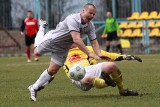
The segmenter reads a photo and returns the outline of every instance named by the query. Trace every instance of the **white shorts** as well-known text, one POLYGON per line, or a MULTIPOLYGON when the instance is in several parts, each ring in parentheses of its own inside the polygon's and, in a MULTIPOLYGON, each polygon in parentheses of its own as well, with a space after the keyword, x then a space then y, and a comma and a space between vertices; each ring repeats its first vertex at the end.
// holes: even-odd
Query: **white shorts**
POLYGON ((84 91, 87 91, 89 90, 94 86, 86 85, 82 83, 83 79, 88 76, 93 76, 98 78, 102 78, 101 75, 102 69, 102 65, 104 62, 100 63, 99 63, 95 65, 92 65, 85 67, 86 73, 85 77, 84 77, 81 81, 78 81, 72 80, 72 83, 78 88, 84 91))
POLYGON ((61 66, 63 66, 64 63, 68 54, 69 47, 67 50, 67 48, 65 49, 60 46, 53 40, 55 39, 52 39, 51 35, 53 34, 49 32, 50 33, 47 33, 39 45, 36 47, 39 54, 44 55, 42 54, 50 52, 51 54, 51 61, 52 61, 57 64, 61 66))

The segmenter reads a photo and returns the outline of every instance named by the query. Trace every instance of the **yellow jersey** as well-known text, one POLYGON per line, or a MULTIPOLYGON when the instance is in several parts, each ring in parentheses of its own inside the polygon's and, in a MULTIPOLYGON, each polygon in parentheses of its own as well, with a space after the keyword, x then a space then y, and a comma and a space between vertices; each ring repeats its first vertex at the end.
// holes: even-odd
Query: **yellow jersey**
MULTIPOLYGON (((85 67, 85 66, 94 65, 98 62, 94 59, 92 58, 91 58, 88 56, 78 48, 72 48, 71 50, 70 48, 68 55, 64 64, 63 68, 67 76, 70 78, 68 72, 69 72, 69 68, 73 65, 72 64, 78 63, 85 67)), ((119 58, 123 56, 120 54, 114 53, 110 53, 103 50, 101 50, 101 53, 104 55, 108 56, 111 60, 111 61, 115 61, 119 58)), ((86 46, 90 52, 94 53, 94 52, 91 46, 86 46)))

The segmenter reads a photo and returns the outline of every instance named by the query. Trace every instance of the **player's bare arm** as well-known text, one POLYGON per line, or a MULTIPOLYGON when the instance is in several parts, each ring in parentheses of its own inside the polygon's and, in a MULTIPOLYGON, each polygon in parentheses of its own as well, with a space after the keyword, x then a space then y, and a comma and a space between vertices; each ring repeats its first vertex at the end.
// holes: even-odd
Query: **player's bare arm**
POLYGON ((73 39, 73 41, 79 48, 80 49, 90 57, 94 58, 95 59, 100 59, 97 55, 92 53, 87 49, 80 36, 80 33, 75 31, 71 31, 70 33, 73 39))
POLYGON ((94 52, 102 59, 109 60, 111 59, 107 56, 102 54, 101 51, 101 50, 98 43, 97 39, 96 39, 92 41, 91 40, 91 45, 92 45, 94 52))

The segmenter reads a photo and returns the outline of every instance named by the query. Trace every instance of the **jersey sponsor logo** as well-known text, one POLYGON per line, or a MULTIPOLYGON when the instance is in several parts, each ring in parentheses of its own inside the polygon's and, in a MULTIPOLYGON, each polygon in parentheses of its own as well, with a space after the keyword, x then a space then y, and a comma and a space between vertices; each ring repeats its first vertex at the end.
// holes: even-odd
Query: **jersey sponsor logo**
POLYGON ((80 33, 83 34, 87 34, 88 32, 88 27, 87 26, 83 28, 80 28, 80 33))
POLYGON ((35 25, 37 23, 33 22, 26 22, 26 25, 35 25))
POLYGON ((74 63, 80 61, 81 61, 86 58, 81 58, 81 56, 77 54, 74 55, 70 56, 67 57, 69 58, 67 58, 70 63, 74 63))

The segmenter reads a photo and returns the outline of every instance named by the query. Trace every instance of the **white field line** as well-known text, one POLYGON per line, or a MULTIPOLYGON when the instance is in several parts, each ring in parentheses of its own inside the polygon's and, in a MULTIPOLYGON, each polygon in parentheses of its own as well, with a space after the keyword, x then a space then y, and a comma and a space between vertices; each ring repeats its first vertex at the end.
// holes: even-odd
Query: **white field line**
POLYGON ((49 63, 47 62, 39 62, 35 63, 37 62, 34 63, 30 62, 32 63, 26 63, 28 62, 21 64, 22 63, 14 64, 15 63, 10 64, 6 64, 6 66, 24 66, 37 65, 49 65, 49 63))

